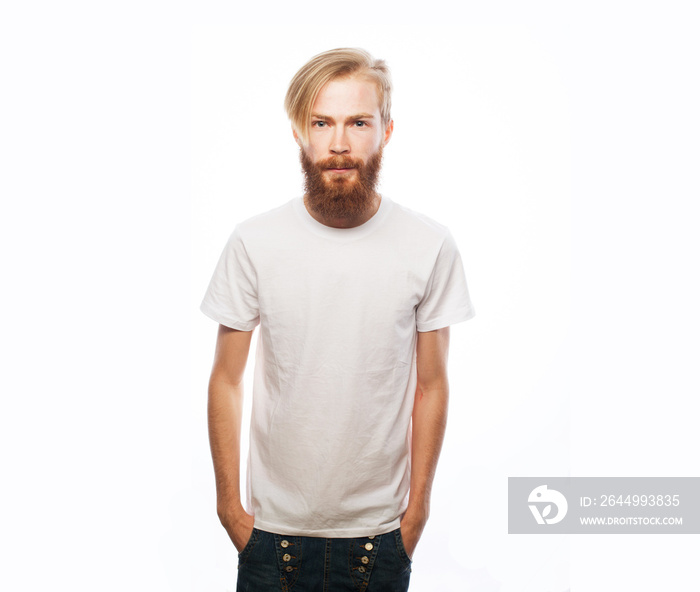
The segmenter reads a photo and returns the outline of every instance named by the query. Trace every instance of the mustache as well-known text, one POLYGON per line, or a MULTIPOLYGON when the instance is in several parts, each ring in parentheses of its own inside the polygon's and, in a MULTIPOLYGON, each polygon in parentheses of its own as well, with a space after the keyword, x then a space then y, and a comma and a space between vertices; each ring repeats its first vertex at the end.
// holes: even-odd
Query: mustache
POLYGON ((356 160, 348 156, 337 155, 317 163, 317 167, 321 169, 339 169, 362 168, 365 163, 361 160, 356 160))

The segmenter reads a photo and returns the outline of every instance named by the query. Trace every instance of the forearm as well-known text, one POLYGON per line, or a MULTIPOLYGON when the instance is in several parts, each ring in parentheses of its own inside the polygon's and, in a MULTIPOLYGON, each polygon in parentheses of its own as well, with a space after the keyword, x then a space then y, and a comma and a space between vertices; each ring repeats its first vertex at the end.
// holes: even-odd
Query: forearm
POLYGON ((217 509, 221 518, 223 514, 229 514, 241 507, 240 485, 240 444, 243 401, 243 383, 230 383, 212 378, 209 385, 208 414, 209 439, 216 480, 217 502, 217 509))
POLYGON ((240 486, 240 446, 243 400, 243 378, 252 332, 243 332, 220 325, 219 329, 214 363, 209 383, 208 402, 208 416, 209 438, 215 474, 217 497, 217 513, 222 524, 239 552, 243 549, 253 529, 253 517, 246 513, 241 503, 240 486))
POLYGON ((412 434, 411 475, 409 499, 407 514, 423 522, 427 521, 429 515, 431 491, 446 428, 449 392, 447 382, 445 381, 426 389, 417 388, 412 418, 412 434))

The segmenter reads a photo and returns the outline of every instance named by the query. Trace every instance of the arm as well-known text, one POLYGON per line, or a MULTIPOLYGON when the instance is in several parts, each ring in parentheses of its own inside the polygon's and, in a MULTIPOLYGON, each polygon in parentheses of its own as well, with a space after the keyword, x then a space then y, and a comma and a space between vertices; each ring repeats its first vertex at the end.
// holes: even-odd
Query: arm
POLYGON ((243 393, 243 375, 248 355, 252 331, 239 331, 220 325, 217 338, 215 358, 209 383, 208 398, 208 420, 210 445, 215 473, 217 497, 217 512, 220 520, 238 551, 242 550, 250 537, 253 527, 253 517, 246 513, 241 503, 240 490, 240 441, 243 393))
POLYGON ((446 427, 449 391, 447 373, 447 363, 449 340, 449 326, 433 331, 418 333, 416 358, 418 380, 412 417, 412 461, 410 488, 408 507, 401 521, 401 533, 408 555, 412 556, 429 516, 431 490, 446 427))

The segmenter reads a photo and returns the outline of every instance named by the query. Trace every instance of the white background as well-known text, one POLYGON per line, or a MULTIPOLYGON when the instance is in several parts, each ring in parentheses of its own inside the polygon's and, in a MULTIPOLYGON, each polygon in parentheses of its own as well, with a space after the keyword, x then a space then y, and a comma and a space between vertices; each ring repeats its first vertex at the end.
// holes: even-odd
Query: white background
POLYGON ((291 199, 302 191, 297 152, 282 106, 286 83, 308 57, 334 46, 360 46, 387 60, 393 71, 395 135, 386 150, 381 192, 448 225, 461 248, 477 316, 452 330, 450 423, 435 487, 432 517, 415 557, 411 591, 540 592, 683 589, 697 587, 698 535, 507 536, 507 476, 698 476, 695 398, 698 394, 698 163, 698 20, 689 2, 604 2, 441 3, 393 5, 301 3, 255 8, 231 4, 97 3, 25 4, 21 13, 5 7, 0 15, 3 308, 0 435, 3 467, 0 586, 3 590, 226 591, 235 589, 235 556, 217 517, 205 422, 206 386, 217 327, 197 310, 218 255, 235 223, 291 199))

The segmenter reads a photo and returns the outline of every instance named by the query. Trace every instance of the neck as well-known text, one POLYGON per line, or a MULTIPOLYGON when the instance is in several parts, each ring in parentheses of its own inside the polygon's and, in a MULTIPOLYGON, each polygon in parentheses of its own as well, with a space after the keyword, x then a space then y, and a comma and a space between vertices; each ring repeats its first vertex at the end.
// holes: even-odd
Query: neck
POLYGON ((309 202, 306 195, 304 197, 304 204, 309 214, 318 222, 327 226, 335 228, 352 228, 362 225, 374 216, 378 210, 381 203, 381 197, 378 193, 374 193, 370 204, 366 210, 358 214, 350 216, 331 217, 325 216, 321 213, 316 211, 309 206, 309 202))

